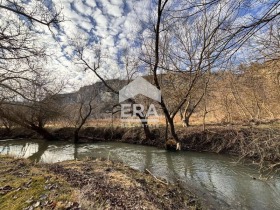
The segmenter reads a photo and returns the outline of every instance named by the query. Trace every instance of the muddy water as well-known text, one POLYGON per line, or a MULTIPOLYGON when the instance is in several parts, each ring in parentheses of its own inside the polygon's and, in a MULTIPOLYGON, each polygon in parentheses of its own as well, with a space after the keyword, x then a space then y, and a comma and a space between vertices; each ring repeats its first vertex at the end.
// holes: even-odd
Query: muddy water
POLYGON ((102 143, 74 145, 66 142, 50 142, 30 140, 6 140, 0 142, 0 154, 7 154, 19 157, 29 158, 35 161, 52 163, 67 160, 80 159, 88 156, 93 157, 99 157, 122 161, 131 167, 142 171, 148 169, 155 175, 166 179, 170 181, 175 181, 180 180, 184 185, 197 193, 203 200, 209 208, 230 209, 280 209, 280 176, 267 181, 255 179, 252 177, 258 177, 258 171, 252 167, 235 164, 236 159, 230 156, 205 153, 189 152, 169 152, 164 150, 146 146, 133 145, 121 143, 102 143))

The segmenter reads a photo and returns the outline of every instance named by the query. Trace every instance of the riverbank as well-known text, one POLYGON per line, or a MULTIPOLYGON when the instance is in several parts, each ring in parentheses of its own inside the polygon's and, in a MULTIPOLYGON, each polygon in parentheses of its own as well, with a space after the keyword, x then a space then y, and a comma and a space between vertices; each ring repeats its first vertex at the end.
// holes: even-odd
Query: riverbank
MULTIPOLYGON (((268 171, 274 169, 279 169, 280 165, 280 128, 269 126, 264 127, 258 126, 236 126, 208 126, 204 132, 201 127, 177 128, 177 133, 182 145, 182 150, 189 151, 206 152, 210 152, 235 155, 240 157, 240 159, 248 158, 258 165, 262 171, 268 171)), ((150 129, 154 138, 151 140, 146 140, 143 129, 139 128, 126 128, 116 127, 112 128, 108 127, 86 127, 80 131, 80 142, 100 142, 114 141, 135 144, 153 146, 161 148, 165 148, 165 143, 164 128, 156 128, 150 129)), ((2 139, 9 138, 39 138, 39 136, 34 132, 19 128, 15 128, 8 133, 3 130, 0 130, 0 136, 2 139)), ((49 129, 57 139, 71 141, 73 140, 74 128, 61 128, 57 129, 49 129)))
POLYGON ((149 173, 142 173, 128 167, 120 163, 104 160, 99 160, 68 161, 52 164, 35 164, 28 160, 24 159, 15 159, 11 157, 4 156, 0 156, 0 209, 6 210, 19 209, 128 209, 199 209, 201 208, 197 199, 188 191, 179 186, 166 183, 166 181, 158 179, 149 173))

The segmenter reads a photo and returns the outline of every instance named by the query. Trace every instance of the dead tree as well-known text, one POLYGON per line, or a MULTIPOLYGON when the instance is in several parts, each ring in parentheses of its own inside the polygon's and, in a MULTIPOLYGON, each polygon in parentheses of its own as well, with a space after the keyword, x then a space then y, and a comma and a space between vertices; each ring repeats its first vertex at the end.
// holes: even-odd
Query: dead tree
POLYGON ((245 42, 267 23, 279 16, 280 14, 277 10, 279 2, 272 4, 267 4, 267 11, 256 17, 245 25, 235 22, 236 16, 244 5, 242 3, 234 1, 205 1, 191 4, 179 1, 175 3, 168 0, 158 0, 156 6, 155 19, 147 23, 147 27, 151 31, 146 41, 145 47, 146 47, 142 60, 151 67, 152 74, 154 83, 158 89, 162 90, 164 85, 160 81, 159 77, 162 72, 178 72, 183 75, 187 73, 190 79, 189 86, 182 95, 181 99, 175 106, 170 109, 167 105, 167 96, 162 96, 160 104, 169 125, 171 134, 175 141, 179 141, 175 128, 174 118, 178 112, 187 101, 189 95, 197 82, 198 78, 210 69, 221 67, 245 42), (178 5, 182 6, 178 10, 178 5))
POLYGON ((75 144, 79 142, 79 135, 80 131, 82 128, 86 123, 90 117, 92 113, 93 110, 96 109, 98 102, 94 100, 97 98, 97 94, 98 95, 96 90, 92 88, 90 88, 85 92, 81 92, 78 97, 77 108, 71 116, 71 118, 74 117, 75 124, 74 137, 74 142, 75 144))

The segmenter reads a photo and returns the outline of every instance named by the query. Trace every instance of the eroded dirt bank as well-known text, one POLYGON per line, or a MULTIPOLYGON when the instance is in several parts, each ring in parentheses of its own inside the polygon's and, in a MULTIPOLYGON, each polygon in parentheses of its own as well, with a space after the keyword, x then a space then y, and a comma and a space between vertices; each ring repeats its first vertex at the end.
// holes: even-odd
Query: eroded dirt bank
POLYGON ((104 160, 95 160, 69 161, 53 164, 36 164, 24 159, 16 159, 4 156, 0 156, 0 209, 6 210, 19 209, 200 209, 201 207, 197 199, 188 191, 182 188, 178 185, 166 184, 164 180, 160 180, 149 173, 142 173, 132 169, 120 163, 104 160))

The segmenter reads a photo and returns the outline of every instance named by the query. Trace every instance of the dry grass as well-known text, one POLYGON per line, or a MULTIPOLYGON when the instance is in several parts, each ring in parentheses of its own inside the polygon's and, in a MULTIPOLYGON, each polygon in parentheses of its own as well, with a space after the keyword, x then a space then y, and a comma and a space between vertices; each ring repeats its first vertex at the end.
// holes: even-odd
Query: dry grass
POLYGON ((280 170, 280 128, 252 127, 235 126, 227 127, 215 127, 209 127, 206 131, 202 131, 200 127, 195 127, 188 129, 180 129, 178 132, 180 137, 183 141, 182 145, 184 150, 205 151, 219 153, 227 153, 239 156, 239 161, 243 161, 250 160, 259 167, 260 173, 268 175, 274 173, 278 173, 280 170))
POLYGON ((72 202, 76 200, 74 189, 70 188, 69 184, 62 179, 60 177, 49 172, 43 168, 38 168, 38 166, 31 164, 30 161, 22 159, 16 159, 9 157, 0 156, 0 161, 1 165, 0 170, 0 185, 1 189, 0 200, 0 210, 13 210, 28 208, 36 208, 33 206, 37 206, 38 208, 53 209, 64 209, 68 206, 68 202, 72 202), (11 189, 7 191, 2 189, 9 188, 11 189))
POLYGON ((16 159, 4 156, 0 156, 0 209, 6 210, 29 209, 130 209, 200 209, 199 204, 196 198, 188 191, 177 185, 163 184, 155 177, 132 169, 122 164, 106 160, 100 160, 68 161, 55 164, 34 164, 28 160, 20 159, 16 159))

